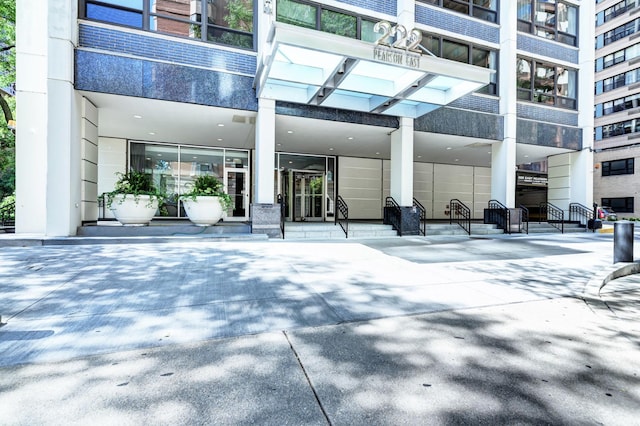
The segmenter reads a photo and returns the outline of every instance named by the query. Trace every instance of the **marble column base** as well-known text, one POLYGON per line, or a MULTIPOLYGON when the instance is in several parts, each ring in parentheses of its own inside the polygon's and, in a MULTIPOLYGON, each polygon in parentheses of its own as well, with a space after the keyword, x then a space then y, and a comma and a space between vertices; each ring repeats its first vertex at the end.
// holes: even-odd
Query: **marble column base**
POLYGON ((400 219, 397 224, 392 223, 392 219, 391 208, 385 206, 384 223, 387 224, 392 224, 397 229, 399 236, 416 235, 420 235, 420 213, 414 207, 408 206, 406 207, 400 207, 400 219))
POLYGON ((253 234, 265 234, 270 238, 283 238, 280 226, 280 221, 281 209, 279 204, 251 204, 251 213, 252 223, 251 230, 253 234))

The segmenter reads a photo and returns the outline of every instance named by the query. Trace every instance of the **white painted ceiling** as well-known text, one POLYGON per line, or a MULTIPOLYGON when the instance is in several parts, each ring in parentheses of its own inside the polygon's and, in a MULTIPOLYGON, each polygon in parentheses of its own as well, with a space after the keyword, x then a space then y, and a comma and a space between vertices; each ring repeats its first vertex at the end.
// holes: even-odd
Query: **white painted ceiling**
MULTIPOLYGON (((82 93, 99 108, 99 136, 134 140, 249 149, 253 149, 255 142, 255 112, 237 110, 88 92, 82 93)), ((390 159, 390 133, 396 129, 296 117, 276 115, 276 151, 297 153, 390 159)), ((494 141, 440 134, 416 132, 414 136, 414 159, 419 162, 481 166, 491 166, 491 145, 494 141)), ((569 152, 563 149, 517 144, 517 164, 541 161, 552 155, 569 152)))

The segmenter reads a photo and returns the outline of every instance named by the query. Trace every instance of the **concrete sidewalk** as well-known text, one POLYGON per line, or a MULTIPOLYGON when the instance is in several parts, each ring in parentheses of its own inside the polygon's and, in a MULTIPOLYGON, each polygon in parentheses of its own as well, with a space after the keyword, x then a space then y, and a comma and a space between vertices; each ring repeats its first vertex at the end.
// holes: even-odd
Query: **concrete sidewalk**
POLYGON ((634 424, 640 416, 638 329, 621 325, 638 320, 639 274, 610 281, 598 297, 615 311, 594 309, 582 299, 593 278, 615 270, 611 235, 578 234, 488 238, 417 237, 335 242, 231 241, 158 244, 57 246, 3 249, 0 255, 0 313, 5 324, 0 330, 0 424, 374 424, 581 423, 634 424))

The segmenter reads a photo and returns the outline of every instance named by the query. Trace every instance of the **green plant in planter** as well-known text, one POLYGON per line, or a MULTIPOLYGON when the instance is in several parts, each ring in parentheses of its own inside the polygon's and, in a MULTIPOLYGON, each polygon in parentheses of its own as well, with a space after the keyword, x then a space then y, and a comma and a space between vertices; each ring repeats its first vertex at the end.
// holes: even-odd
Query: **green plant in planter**
POLYGON ((220 197, 220 202, 222 206, 223 210, 227 210, 233 206, 232 198, 226 193, 225 194, 223 184, 217 177, 210 175, 199 175, 193 182, 190 190, 182 195, 182 198, 186 198, 197 202, 197 196, 215 196, 220 197))
POLYGON ((151 175, 133 170, 123 173, 117 172, 118 179, 113 190, 103 194, 106 198, 106 204, 107 208, 111 207, 116 196, 121 195, 129 194, 134 196, 134 200, 138 203, 140 195, 150 195, 150 204, 156 199, 160 205, 165 197, 164 192, 157 188, 152 181, 151 175))

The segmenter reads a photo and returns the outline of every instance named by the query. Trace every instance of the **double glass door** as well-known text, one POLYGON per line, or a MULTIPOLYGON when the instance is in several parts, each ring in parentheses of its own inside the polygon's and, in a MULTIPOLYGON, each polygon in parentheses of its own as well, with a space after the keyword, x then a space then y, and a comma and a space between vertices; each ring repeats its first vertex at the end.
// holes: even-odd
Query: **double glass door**
POLYGON ((289 170, 283 173, 284 190, 286 207, 286 214, 288 219, 294 221, 323 221, 325 214, 325 174, 321 172, 316 172, 289 170))

